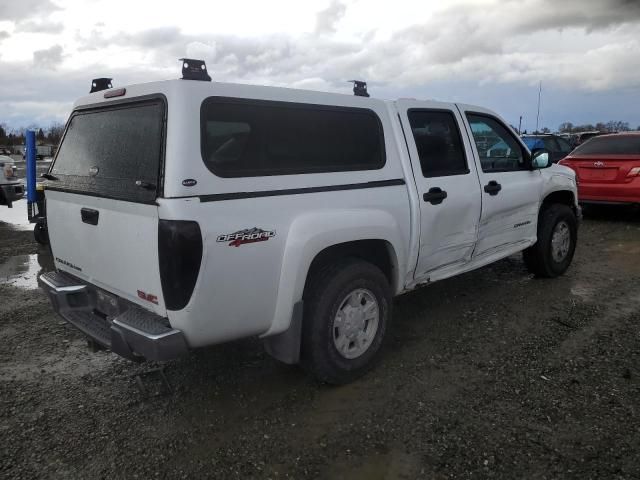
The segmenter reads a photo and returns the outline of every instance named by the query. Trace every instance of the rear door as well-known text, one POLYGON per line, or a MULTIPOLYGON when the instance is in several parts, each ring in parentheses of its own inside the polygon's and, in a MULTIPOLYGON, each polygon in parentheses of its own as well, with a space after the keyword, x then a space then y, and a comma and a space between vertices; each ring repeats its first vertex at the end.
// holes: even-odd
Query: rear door
POLYGON ((480 183, 482 190, 482 213, 474 257, 489 256, 510 250, 516 250, 521 246, 535 241, 537 234, 537 225, 538 213, 543 187, 543 180, 540 170, 530 170, 529 153, 514 132, 505 125, 503 121, 488 111, 478 111, 477 107, 460 107, 468 122, 468 133, 474 144, 474 154, 477 160, 480 183))
POLYGON ((72 114, 46 186, 47 217, 50 240, 56 267, 161 314, 164 310, 158 262, 158 210, 155 202, 160 190, 160 174, 163 161, 166 106, 163 99, 154 98, 147 100, 113 104, 96 108, 85 108, 72 114))
POLYGON ((420 199, 420 244, 418 262, 415 275, 417 280, 442 278, 451 274, 470 261, 476 241, 481 209, 481 193, 468 139, 461 131, 461 118, 456 109, 445 104, 407 100, 400 100, 397 105, 406 139, 416 184, 420 199))

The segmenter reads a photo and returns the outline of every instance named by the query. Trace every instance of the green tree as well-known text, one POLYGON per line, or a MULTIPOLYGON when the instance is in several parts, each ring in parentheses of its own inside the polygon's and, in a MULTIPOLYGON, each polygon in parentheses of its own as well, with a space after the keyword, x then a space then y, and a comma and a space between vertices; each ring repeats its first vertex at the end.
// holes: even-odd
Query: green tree
POLYGON ((558 127, 558 131, 561 133, 570 133, 574 130, 574 125, 570 122, 564 122, 558 127))
POLYGON ((61 138, 64 131, 64 125, 61 123, 53 123, 49 128, 47 132, 47 141, 52 144, 55 145, 59 144, 61 138))

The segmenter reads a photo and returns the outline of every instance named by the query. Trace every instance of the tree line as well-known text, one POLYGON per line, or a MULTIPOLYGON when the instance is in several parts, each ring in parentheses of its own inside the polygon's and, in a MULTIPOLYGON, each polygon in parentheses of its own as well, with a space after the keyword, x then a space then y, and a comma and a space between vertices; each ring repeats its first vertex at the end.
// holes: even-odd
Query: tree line
POLYGON ((31 125, 25 128, 10 129, 4 124, 0 124, 0 145, 5 146, 13 147, 25 145, 25 132, 28 130, 34 130, 36 133, 36 144, 47 144, 58 145, 64 131, 64 124, 60 123, 55 123, 45 128, 39 127, 35 125, 31 125))
MULTIPOLYGON (((570 122, 564 122, 559 125, 558 132, 563 133, 574 133, 588 131, 613 132, 623 132, 632 130, 628 122, 618 121, 610 121, 608 122, 599 122, 595 124, 591 124, 575 125, 570 122)), ((636 130, 640 131, 640 126, 638 126, 636 130)))

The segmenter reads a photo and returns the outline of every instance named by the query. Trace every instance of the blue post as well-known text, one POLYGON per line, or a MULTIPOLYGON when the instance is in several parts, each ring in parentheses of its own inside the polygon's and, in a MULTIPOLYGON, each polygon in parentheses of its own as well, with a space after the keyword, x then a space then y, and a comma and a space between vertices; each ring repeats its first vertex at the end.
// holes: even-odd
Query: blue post
POLYGON ((37 199, 36 186, 36 152, 35 131, 27 130, 26 133, 26 171, 27 193, 27 200, 29 204, 36 203, 37 199))

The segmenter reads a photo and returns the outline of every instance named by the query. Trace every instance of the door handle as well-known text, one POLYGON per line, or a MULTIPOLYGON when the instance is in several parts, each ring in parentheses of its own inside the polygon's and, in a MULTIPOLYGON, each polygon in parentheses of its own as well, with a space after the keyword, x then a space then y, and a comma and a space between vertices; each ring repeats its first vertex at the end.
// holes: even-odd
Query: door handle
POLYGON ((97 225, 99 218, 99 211, 87 208, 81 208, 81 216, 82 222, 92 225, 97 225))
POLYGON ((490 180, 488 184, 484 186, 484 191, 489 194, 493 196, 498 194, 502 187, 501 186, 497 181, 493 180, 490 180))
POLYGON ((447 192, 438 187, 432 187, 428 192, 423 194, 423 200, 430 203, 434 205, 441 204, 447 197, 447 192))

